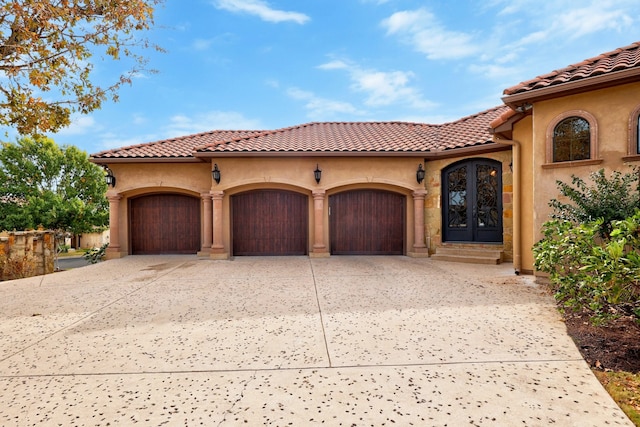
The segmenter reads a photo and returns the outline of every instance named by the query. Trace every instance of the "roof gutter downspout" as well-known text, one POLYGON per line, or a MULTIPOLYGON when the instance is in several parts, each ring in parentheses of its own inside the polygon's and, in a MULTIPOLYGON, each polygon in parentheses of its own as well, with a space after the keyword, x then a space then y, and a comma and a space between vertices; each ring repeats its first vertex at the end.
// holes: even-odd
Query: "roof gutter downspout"
POLYGON ((512 154, 513 168, 512 172, 513 176, 513 234, 512 238, 513 246, 513 259, 515 274, 519 275, 521 270, 522 264, 521 237, 521 223, 520 200, 521 196, 520 171, 521 167, 520 162, 520 150, 521 146, 519 141, 513 140, 502 139, 495 135, 495 142, 502 144, 513 146, 512 154))

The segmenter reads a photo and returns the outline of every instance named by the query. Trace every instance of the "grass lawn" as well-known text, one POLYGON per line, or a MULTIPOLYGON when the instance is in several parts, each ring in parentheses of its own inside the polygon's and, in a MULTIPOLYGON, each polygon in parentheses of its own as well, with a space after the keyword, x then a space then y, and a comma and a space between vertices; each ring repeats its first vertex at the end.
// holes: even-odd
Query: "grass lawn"
POLYGON ((640 374, 636 374, 625 372, 609 372, 593 371, 597 377, 611 396, 636 426, 640 426, 640 374))

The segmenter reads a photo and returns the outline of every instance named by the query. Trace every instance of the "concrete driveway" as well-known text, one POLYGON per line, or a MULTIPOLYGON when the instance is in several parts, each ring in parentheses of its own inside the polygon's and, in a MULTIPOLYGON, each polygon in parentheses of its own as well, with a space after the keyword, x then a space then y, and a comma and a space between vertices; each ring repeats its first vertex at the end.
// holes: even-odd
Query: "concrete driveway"
POLYGON ((593 376, 569 337, 550 297, 528 277, 515 277, 511 266, 473 266, 402 257, 261 258, 249 257, 228 261, 200 260, 191 256, 137 257, 115 260, 46 276, 0 283, 0 426, 59 425, 69 426, 160 425, 253 426, 262 425, 399 426, 538 425, 575 426, 632 425, 593 376))

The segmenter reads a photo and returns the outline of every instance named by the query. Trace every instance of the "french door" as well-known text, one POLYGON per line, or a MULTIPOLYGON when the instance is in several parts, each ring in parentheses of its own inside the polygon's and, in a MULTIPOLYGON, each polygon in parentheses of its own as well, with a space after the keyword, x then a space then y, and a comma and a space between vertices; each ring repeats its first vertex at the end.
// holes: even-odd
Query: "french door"
POLYGON ((443 241, 478 242, 502 242, 503 238, 502 219, 502 176, 501 163, 488 159, 472 159, 455 163, 442 171, 442 207, 443 241))

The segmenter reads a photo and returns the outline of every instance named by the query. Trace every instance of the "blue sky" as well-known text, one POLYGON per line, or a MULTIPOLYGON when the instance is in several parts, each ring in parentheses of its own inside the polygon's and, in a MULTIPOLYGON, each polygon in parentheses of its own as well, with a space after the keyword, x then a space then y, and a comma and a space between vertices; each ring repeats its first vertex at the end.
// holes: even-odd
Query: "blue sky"
MULTIPOLYGON (((168 51, 164 54, 149 51, 150 67, 158 70, 158 74, 141 74, 121 90, 119 103, 106 102, 101 110, 86 116, 77 116, 70 127, 51 137, 59 144, 77 145, 87 153, 217 129, 274 129, 315 121, 413 121, 437 124, 451 121, 501 104, 502 90, 530 78, 640 40, 640 9, 637 0, 564 1, 494 0, 473 1, 353 0, 169 0, 156 11, 156 27, 147 36, 168 51)), ((126 70, 127 63, 95 60, 95 80, 107 83, 126 70)))

